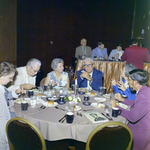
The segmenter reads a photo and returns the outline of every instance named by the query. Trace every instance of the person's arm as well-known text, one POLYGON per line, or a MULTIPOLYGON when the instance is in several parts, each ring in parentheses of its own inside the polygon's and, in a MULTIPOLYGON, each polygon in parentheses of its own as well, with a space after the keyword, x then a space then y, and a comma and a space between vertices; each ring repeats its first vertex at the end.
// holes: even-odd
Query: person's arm
POLYGON ((75 54, 75 56, 78 60, 78 51, 76 47, 75 54))
POLYGON ((80 86, 83 81, 85 79, 80 77, 81 73, 81 71, 77 71, 77 83, 80 88, 80 86))
POLYGON ((113 54, 113 50, 112 50, 108 58, 110 60, 112 60, 113 54))
POLYGON ((127 89, 124 91, 123 90, 123 94, 126 95, 129 100, 135 100, 136 94, 133 94, 129 88, 125 88, 127 89))
POLYGON ((149 62, 150 62, 150 57, 147 47, 145 53, 145 57, 144 61, 149 62))
POLYGON ((68 79, 66 87, 69 88, 70 88, 70 83, 69 76, 68 74, 68 79))
MULTIPOLYGON (((136 122, 142 118, 147 114, 150 109, 149 108, 149 104, 147 102, 145 97, 143 96, 139 96, 141 97, 137 98, 141 100, 137 101, 136 102, 130 109, 130 111, 129 111, 117 106, 118 108, 122 110, 121 115, 122 116, 131 122, 135 123, 136 122)), ((126 103, 125 101, 127 100, 123 101, 126 103)), ((131 102, 133 102, 132 100, 131 102)))
POLYGON ((96 51, 94 48, 92 51, 91 57, 94 58, 95 55, 97 58, 96 51))
POLYGON ((124 61, 127 59, 126 50, 125 51, 121 57, 121 60, 124 61))

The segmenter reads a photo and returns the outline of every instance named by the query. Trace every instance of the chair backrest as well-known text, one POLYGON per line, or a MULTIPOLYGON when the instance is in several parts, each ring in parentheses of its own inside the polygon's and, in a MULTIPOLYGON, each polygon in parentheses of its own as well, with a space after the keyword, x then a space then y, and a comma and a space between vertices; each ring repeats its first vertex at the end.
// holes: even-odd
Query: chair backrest
POLYGON ((124 124, 120 122, 112 121, 113 122, 108 122, 101 125, 94 129, 89 136, 86 143, 86 150, 130 150, 132 142, 132 133, 130 129, 124 124))
POLYGON ((10 148, 10 150, 46 150, 46 146, 45 141, 39 129, 33 124, 27 120, 23 118, 19 117, 17 117, 9 120, 6 125, 6 131, 9 144, 10 148))

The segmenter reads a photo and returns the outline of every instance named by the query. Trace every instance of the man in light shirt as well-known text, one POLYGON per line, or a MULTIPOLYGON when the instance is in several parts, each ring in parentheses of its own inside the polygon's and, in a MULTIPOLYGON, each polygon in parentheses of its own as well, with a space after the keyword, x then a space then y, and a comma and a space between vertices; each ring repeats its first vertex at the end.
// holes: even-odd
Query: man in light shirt
POLYGON ((99 91, 99 87, 103 86, 102 85, 102 79, 103 73, 94 68, 94 64, 92 63, 94 63, 92 58, 86 58, 84 61, 84 67, 85 69, 77 71, 77 82, 79 87, 86 87, 92 90, 94 90, 99 91))
POLYGON ((13 91, 20 88, 22 89, 29 90, 35 87, 36 77, 37 74, 40 69, 41 65, 41 62, 37 59, 33 58, 28 61, 26 66, 22 67, 18 67, 17 70, 18 73, 14 82, 9 88, 8 86, 8 91, 13 91))
POLYGON ((113 58, 116 59, 116 60, 119 59, 121 59, 121 57, 124 52, 122 49, 122 44, 121 43, 117 43, 116 45, 116 49, 113 49, 110 54, 108 58, 110 60, 114 60, 111 58, 115 57, 113 58))

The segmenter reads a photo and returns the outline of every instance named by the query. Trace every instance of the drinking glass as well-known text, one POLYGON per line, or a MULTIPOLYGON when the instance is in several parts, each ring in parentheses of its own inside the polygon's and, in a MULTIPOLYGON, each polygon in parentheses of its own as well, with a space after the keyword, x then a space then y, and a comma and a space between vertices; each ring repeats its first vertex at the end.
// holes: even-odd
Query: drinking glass
POLYGON ((103 87, 101 87, 103 86, 99 87, 99 95, 102 96, 103 92, 103 87))
POLYGON ((32 108, 36 107, 37 99, 37 97, 35 96, 31 96, 30 99, 30 103, 32 108))

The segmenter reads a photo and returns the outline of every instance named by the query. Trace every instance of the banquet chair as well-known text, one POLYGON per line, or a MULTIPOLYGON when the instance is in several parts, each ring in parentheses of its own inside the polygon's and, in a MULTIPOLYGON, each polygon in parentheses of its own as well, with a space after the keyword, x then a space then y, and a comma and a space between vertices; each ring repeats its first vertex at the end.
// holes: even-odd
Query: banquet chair
POLYGON ((89 136, 86 143, 86 150, 130 150, 132 142, 132 133, 130 129, 124 124, 120 122, 112 121, 113 122, 108 122, 101 125, 94 129, 89 136))
POLYGON ((39 129, 33 124, 29 121, 25 119, 20 117, 16 117, 9 120, 6 125, 6 131, 9 144, 10 148, 10 150, 46 150, 46 144, 44 139, 39 129))

